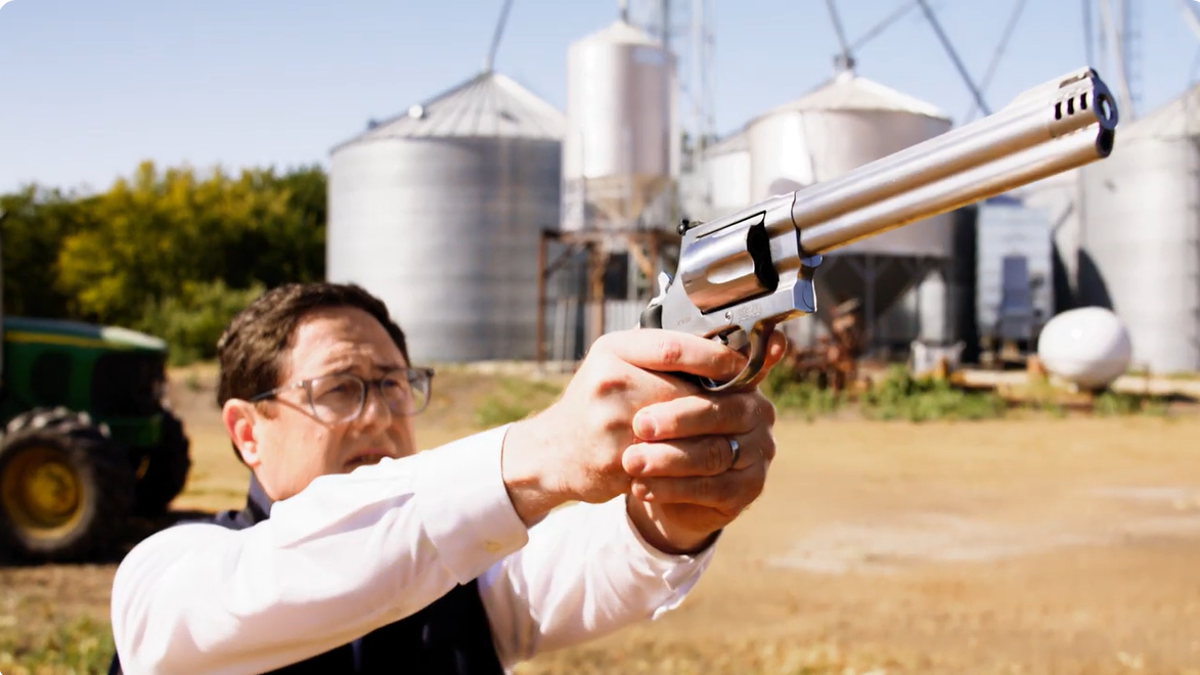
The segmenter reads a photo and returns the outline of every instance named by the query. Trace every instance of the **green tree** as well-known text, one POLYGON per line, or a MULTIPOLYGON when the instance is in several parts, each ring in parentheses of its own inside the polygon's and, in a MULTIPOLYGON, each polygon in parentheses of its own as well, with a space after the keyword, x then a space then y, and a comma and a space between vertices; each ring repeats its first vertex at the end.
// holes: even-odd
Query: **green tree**
POLYGON ((64 239, 90 226, 86 218, 87 200, 31 185, 18 192, 0 195, 0 208, 6 215, 0 230, 0 265, 3 271, 3 311, 9 314, 43 317, 59 317, 68 315, 71 295, 60 290, 56 283, 59 274, 58 255, 64 239))

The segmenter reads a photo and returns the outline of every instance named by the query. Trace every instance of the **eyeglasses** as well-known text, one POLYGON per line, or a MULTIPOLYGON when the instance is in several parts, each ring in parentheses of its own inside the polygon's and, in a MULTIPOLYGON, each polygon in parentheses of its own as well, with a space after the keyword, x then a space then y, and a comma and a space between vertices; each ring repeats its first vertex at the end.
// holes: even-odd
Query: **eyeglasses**
POLYGON ((300 388, 306 392, 309 406, 313 416, 325 423, 348 422, 358 418, 365 408, 369 385, 379 393, 381 399, 394 415, 412 416, 424 411, 430 399, 431 381, 435 371, 431 368, 418 367, 393 370, 379 379, 368 380, 349 373, 332 374, 304 380, 253 396, 249 401, 254 402, 277 398, 280 393, 300 388))

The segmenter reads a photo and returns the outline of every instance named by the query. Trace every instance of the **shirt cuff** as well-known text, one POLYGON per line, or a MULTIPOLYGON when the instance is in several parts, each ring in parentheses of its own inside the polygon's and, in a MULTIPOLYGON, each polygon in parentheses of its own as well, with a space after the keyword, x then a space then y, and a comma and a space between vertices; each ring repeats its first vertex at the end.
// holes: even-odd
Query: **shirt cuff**
POLYGON ((622 531, 626 548, 641 561, 643 568, 658 576, 672 595, 653 612, 653 618, 657 619, 662 614, 676 608, 684 599, 709 565, 713 557, 720 534, 703 550, 694 554, 673 554, 662 551, 647 542, 628 513, 626 505, 626 498, 617 498, 608 503, 608 507, 619 511, 619 516, 623 521, 622 531))
POLYGON ((415 503, 425 525, 427 534, 443 563, 461 585, 483 574, 490 566, 528 543, 528 531, 512 504, 501 474, 501 449, 508 425, 474 435, 418 455, 423 461, 415 473, 415 503))

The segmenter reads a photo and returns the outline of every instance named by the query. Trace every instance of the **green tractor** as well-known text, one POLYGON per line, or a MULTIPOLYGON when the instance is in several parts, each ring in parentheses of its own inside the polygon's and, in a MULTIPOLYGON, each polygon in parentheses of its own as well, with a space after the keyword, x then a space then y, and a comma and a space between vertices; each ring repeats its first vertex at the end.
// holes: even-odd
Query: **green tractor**
POLYGON ((31 560, 85 560, 106 554, 116 544, 131 516, 160 516, 185 485, 191 464, 188 441, 181 423, 165 404, 167 346, 163 340, 130 330, 65 321, 4 317, 2 322, 3 346, 0 367, 0 422, 5 430, 0 441, 0 554, 31 560))

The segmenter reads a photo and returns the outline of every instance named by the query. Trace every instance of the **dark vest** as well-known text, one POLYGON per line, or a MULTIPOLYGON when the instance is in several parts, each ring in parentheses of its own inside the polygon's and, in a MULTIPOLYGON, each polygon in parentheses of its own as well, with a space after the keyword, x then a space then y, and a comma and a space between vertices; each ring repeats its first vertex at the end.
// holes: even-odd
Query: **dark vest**
MULTIPOLYGON (((435 602, 409 617, 377 629, 351 643, 271 672, 272 675, 341 674, 374 675, 504 675, 494 649, 490 627, 475 580, 467 584, 457 586, 435 602)), ((257 481, 252 477, 246 506, 243 510, 218 513, 212 521, 230 529, 244 529, 268 518, 271 502, 257 481)), ((108 675, 123 675, 118 659, 114 656, 108 675)))

